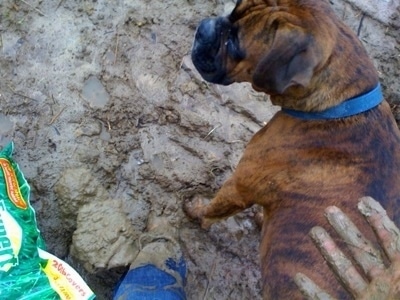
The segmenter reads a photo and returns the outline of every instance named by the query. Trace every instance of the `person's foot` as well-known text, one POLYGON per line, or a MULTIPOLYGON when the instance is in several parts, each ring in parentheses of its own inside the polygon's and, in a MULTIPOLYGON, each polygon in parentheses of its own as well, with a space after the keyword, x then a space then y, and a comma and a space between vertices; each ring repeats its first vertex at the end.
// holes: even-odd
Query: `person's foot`
POLYGON ((165 219, 159 218, 149 226, 149 230, 140 237, 139 242, 140 252, 132 263, 128 272, 119 286, 114 298, 116 300, 136 299, 151 300, 161 299, 165 300, 186 299, 184 289, 186 274, 186 266, 181 249, 177 241, 177 233, 176 228, 172 227, 165 219))

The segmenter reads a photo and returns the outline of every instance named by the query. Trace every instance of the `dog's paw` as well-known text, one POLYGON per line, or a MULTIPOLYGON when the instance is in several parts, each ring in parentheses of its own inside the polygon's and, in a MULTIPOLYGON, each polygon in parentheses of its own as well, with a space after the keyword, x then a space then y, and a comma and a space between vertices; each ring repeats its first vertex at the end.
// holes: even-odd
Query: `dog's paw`
POLYGON ((192 198, 184 201, 183 209, 185 213, 189 218, 198 222, 201 224, 202 228, 206 229, 210 227, 211 225, 204 216, 206 209, 206 208, 208 201, 206 198, 197 195, 192 198))
POLYGON ((201 221, 203 217, 204 213, 204 209, 206 205, 205 203, 205 199, 202 197, 197 195, 190 199, 186 199, 184 202, 183 209, 185 213, 189 218, 194 220, 201 221))

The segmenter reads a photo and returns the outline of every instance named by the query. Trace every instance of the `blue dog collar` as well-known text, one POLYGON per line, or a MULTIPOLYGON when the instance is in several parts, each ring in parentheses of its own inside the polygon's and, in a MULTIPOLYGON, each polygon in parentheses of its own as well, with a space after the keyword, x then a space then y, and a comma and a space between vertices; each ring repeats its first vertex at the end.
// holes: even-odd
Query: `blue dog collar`
POLYGON ((351 116, 362 113, 371 109, 379 105, 383 101, 383 97, 380 84, 378 84, 374 89, 370 91, 365 94, 352 98, 338 105, 323 111, 319 112, 305 112, 283 108, 282 107, 282 111, 294 117, 303 119, 308 120, 315 120, 334 119, 343 118, 351 116))

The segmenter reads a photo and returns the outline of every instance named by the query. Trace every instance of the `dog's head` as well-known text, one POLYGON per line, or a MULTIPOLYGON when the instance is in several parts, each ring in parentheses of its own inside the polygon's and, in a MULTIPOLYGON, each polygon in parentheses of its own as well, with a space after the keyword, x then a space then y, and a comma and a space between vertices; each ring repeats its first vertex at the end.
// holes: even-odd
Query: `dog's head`
POLYGON ((233 82, 247 81, 252 83, 255 89, 264 91, 270 94, 283 94, 289 87, 298 86, 306 87, 311 80, 315 71, 324 64, 332 50, 334 39, 332 35, 334 28, 329 29, 329 18, 333 17, 329 5, 323 0, 319 0, 320 4, 315 6, 315 1, 267 1, 259 1, 239 0, 231 14, 226 17, 211 18, 203 20, 197 30, 192 52, 192 61, 205 80, 215 83, 227 85, 233 82), (323 18, 323 22, 319 22, 320 18, 323 18))
MULTIPOLYGON (((226 17, 209 18, 202 21, 197 30, 192 51, 192 59, 196 67, 206 81, 226 85, 235 82, 250 82, 256 90, 265 92, 271 95, 294 95, 298 98, 306 95, 310 95, 317 86, 321 86, 321 81, 328 79, 336 84, 336 79, 331 78, 332 73, 339 73, 336 61, 342 59, 341 65, 352 64, 352 57, 347 57, 353 52, 360 52, 361 45, 354 34, 336 18, 327 0, 238 0, 236 6, 230 15, 226 17), (355 50, 352 45, 359 47, 355 50)), ((351 69, 342 71, 352 76, 355 71, 351 69)))

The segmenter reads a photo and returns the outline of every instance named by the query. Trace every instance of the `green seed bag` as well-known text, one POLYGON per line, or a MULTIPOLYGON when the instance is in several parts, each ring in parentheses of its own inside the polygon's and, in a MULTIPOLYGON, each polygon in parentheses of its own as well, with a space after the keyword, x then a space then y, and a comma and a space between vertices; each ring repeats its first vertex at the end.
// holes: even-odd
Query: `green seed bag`
POLYGON ((94 299, 95 295, 93 293, 76 271, 63 261, 45 251, 45 244, 38 229, 34 211, 29 202, 30 188, 19 167, 12 159, 13 143, 10 143, 0 151, 0 299, 48 300, 53 299, 94 299))

